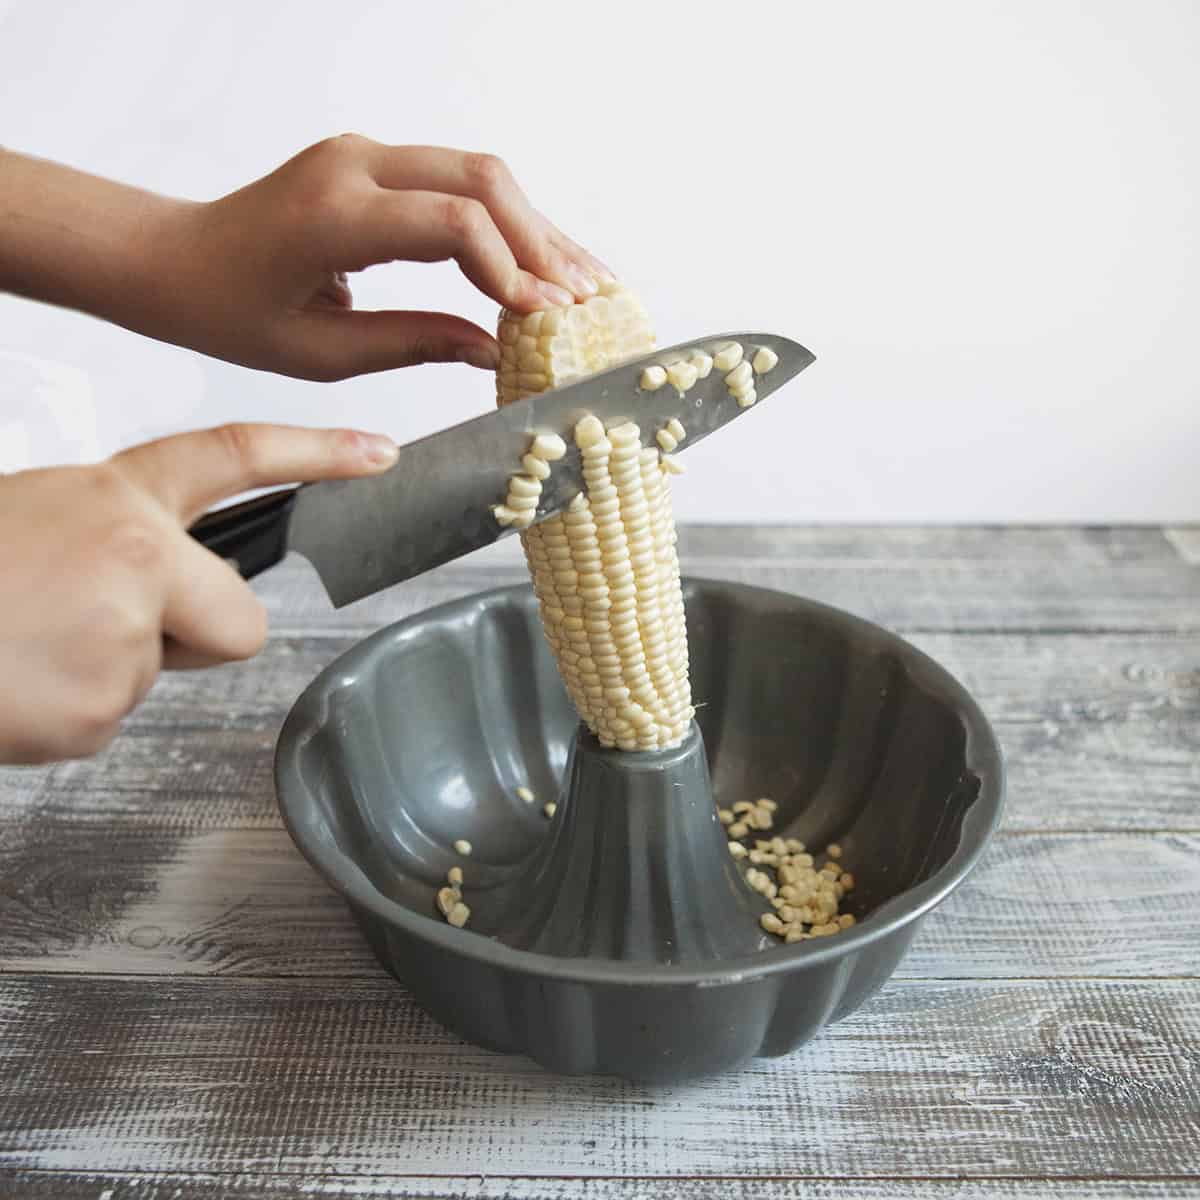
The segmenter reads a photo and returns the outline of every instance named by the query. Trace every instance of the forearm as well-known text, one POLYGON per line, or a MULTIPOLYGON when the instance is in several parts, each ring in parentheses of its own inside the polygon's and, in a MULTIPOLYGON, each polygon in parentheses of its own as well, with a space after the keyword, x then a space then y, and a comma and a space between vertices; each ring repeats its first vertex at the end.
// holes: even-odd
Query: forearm
POLYGON ((83 311, 154 336, 154 312, 159 309, 164 279, 170 276, 170 263, 160 263, 155 271, 157 251, 193 205, 100 178, 50 162, 0 149, 0 289, 52 304, 83 311))

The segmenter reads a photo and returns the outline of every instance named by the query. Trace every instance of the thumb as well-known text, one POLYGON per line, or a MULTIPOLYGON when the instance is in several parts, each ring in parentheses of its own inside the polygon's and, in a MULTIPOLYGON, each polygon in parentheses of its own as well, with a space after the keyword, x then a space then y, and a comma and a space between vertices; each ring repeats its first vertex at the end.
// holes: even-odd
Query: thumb
POLYGON ((495 340, 480 327, 464 319, 445 313, 410 311, 375 311, 332 308, 298 314, 295 332, 299 344, 305 347, 305 359, 314 359, 314 376, 324 380, 335 380, 363 374, 426 363, 459 362, 494 372, 499 366, 499 348, 495 340))
POLYGON ((394 465, 398 448, 388 436, 347 430, 324 430, 265 424, 234 423, 207 430, 176 435, 145 443, 117 454, 111 461, 122 474, 157 498, 186 527, 217 501, 251 489, 288 483, 347 478, 378 473, 394 465))

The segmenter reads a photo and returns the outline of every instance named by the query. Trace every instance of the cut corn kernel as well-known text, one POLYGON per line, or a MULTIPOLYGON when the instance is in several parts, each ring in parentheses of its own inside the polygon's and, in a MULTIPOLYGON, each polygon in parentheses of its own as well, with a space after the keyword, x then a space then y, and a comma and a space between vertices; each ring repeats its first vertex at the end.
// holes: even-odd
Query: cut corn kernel
POLYGON ((532 803, 536 799, 535 794, 532 790, 524 786, 516 787, 516 796, 523 801, 527 803, 532 803))
POLYGON ((667 432, 675 439, 676 443, 683 441, 686 436, 685 428, 678 418, 673 417, 668 422, 666 428, 667 432))
POLYGON ((696 367, 698 379, 704 379, 710 374, 713 368, 713 358, 706 353, 698 350, 692 352, 689 356, 689 360, 692 365, 696 367))
POLYGON ((668 453, 672 452, 676 449, 678 444, 677 439, 665 428, 658 431, 656 435, 656 441, 663 451, 668 453))
POLYGON ((680 475, 684 473, 686 468, 677 457, 667 454, 663 454, 661 458, 661 465, 665 472, 669 474, 680 475))
POLYGON ((760 347, 754 357, 753 362, 753 369, 756 374, 765 374, 772 370, 778 363, 779 359, 777 353, 768 347, 760 347))
POLYGON ((657 390, 666 384, 668 377, 667 371, 661 366, 654 365, 644 368, 640 378, 640 386, 642 390, 651 391, 657 390))
POLYGON ((713 358, 713 367, 723 374, 730 372, 742 361, 744 354, 742 346, 737 342, 727 344, 721 348, 713 358))
POLYGON ((528 452, 535 457, 548 462, 558 460, 565 456, 567 448, 565 441, 556 434, 540 434, 535 436, 528 452))
POLYGON ((696 366, 686 361, 677 361, 667 368, 667 378, 679 393, 683 394, 697 382, 698 372, 696 366))
POLYGON ((447 876, 449 884, 457 887, 461 887, 463 880, 463 870, 456 866, 449 869, 447 876))
POLYGON ((471 843, 465 839, 458 839, 453 844, 454 849, 459 855, 468 856, 472 853, 473 848, 471 843))
POLYGON ((743 360, 731 371, 725 377, 724 381, 729 389, 736 395, 753 386, 753 371, 750 363, 743 360))

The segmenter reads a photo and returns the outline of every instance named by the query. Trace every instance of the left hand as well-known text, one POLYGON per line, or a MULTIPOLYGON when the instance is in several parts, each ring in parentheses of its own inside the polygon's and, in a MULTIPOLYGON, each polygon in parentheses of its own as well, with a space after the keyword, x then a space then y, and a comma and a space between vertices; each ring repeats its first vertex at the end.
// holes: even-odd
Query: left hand
POLYGON ((0 288, 86 311, 149 336, 254 368, 325 382, 427 361, 460 361, 488 370, 498 366, 498 348, 490 333, 455 315, 417 311, 354 311, 347 275, 381 262, 455 260, 471 283, 504 307, 524 312, 586 298, 612 273, 533 208, 503 161, 492 156, 424 146, 387 146, 350 133, 315 144, 258 181, 213 202, 199 203, 169 199, 24 156, 0 151, 0 288))

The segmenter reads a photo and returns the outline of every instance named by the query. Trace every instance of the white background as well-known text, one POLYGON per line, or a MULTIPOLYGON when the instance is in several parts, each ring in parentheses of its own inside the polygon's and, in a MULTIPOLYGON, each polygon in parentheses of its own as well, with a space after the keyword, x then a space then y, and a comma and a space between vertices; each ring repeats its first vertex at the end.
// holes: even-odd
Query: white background
MULTIPOLYGON (((1194 0, 1040 0, 694 4, 520 0, 516 3, 112 0, 89 3, 0 0, 0 142, 163 191, 207 199, 245 183, 319 137, 352 129, 385 141, 441 143, 501 153, 550 217, 610 261, 656 315, 662 344, 725 328, 765 327, 796 337, 817 352, 819 362, 778 397, 691 453, 675 494, 680 516, 713 520, 906 521, 1188 520, 1200 518, 1200 5, 1194 0)), ((73 315, 0 296, 0 469, 98 455, 149 435, 240 417, 379 427, 404 440, 482 411, 493 402, 490 378, 467 367, 428 367, 329 386, 279 379, 212 362, 73 315)), ((359 304, 450 308, 491 327, 495 311, 447 266, 377 269, 355 283, 359 304)))

